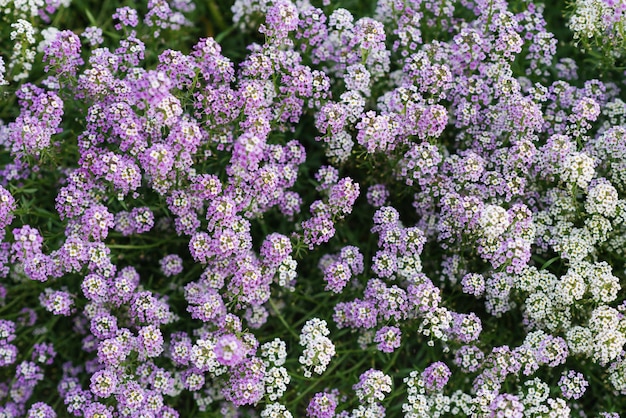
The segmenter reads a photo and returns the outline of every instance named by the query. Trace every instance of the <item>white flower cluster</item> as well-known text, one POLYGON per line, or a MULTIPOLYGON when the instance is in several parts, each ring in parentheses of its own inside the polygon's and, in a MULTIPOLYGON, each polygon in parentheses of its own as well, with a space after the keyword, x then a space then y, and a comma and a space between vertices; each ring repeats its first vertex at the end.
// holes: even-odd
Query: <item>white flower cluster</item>
POLYGON ((360 405, 355 409, 351 411, 347 418, 379 418, 385 416, 385 410, 383 406, 376 403, 372 403, 374 404, 360 405))
POLYGON ((286 347, 286 343, 278 338, 275 339, 266 343, 262 344, 260 348, 261 352, 261 356, 265 364, 268 368, 272 366, 282 366, 285 362, 287 355, 286 347))
POLYGON ((626 394, 626 360, 622 356, 619 360, 612 364, 609 370, 608 380, 612 385, 614 389, 624 395, 626 394))
POLYGON ((329 137, 327 144, 328 147, 326 155, 332 161, 337 163, 341 163, 347 160, 351 154, 352 150, 354 146, 354 142, 350 134, 346 131, 342 131, 338 133, 329 137))
POLYGON ((603 181, 594 186, 589 188, 585 205, 585 210, 590 214, 599 214, 611 218, 615 216, 616 211, 619 198, 618 193, 614 186, 607 181, 603 181))
POLYGON ((590 182, 594 177, 595 173, 595 164, 593 159, 584 152, 575 152, 567 156, 561 168, 561 179, 571 186, 576 186, 581 189, 585 190, 588 186, 590 182))
POLYGON ((355 386, 356 394, 361 402, 374 403, 382 401, 385 397, 385 393, 390 393, 392 388, 392 381, 391 377, 378 370, 372 369, 362 375, 359 383, 355 386))
POLYGON ((216 353, 215 354, 216 343, 213 338, 209 338, 205 339, 200 339, 193 345, 190 358, 191 362, 195 368, 201 371, 210 373, 215 376, 222 374, 225 370, 225 367, 220 364, 217 360, 216 353))
POLYGON ((38 43, 36 50, 41 53, 47 47, 53 42, 60 31, 56 28, 51 26, 46 28, 41 31, 41 35, 43 39, 38 43))
MULTIPOLYGON (((574 34, 574 39, 589 39, 606 33, 611 27, 613 23, 609 17, 616 15, 615 11, 612 7, 619 7, 620 2, 609 2, 601 0, 577 0, 574 4, 574 11, 570 18, 568 25, 574 34)), ((616 31, 611 31, 614 37, 616 31)))
POLYGON ((475 410, 473 406, 473 398, 469 395, 459 391, 455 392, 451 397, 442 393, 438 393, 431 395, 427 395, 424 383, 418 371, 413 371, 403 380, 407 387, 407 402, 402 405, 402 409, 405 418, 437 418, 447 416, 457 416, 462 415, 461 412, 470 415, 470 411, 475 410))
MULTIPOLYGON (((50 12, 46 8, 51 6, 45 0, 0 0, 0 20, 10 23, 11 31, 10 38, 13 42, 13 51, 7 63, 8 70, 5 76, 4 62, 0 57, 0 86, 8 84, 8 80, 18 81, 26 79, 30 73, 37 51, 41 52, 46 44, 55 37, 58 30, 48 25, 42 32, 45 40, 37 46, 36 37, 38 33, 37 27, 32 25, 38 23, 38 17, 43 13, 50 12)), ((55 3, 56 8, 69 6, 71 0, 61 0, 55 3)))
MULTIPOLYGON (((287 389, 287 385, 292 381, 286 368, 283 367, 287 358, 287 346, 284 341, 278 338, 276 338, 261 345, 261 356, 267 370, 264 380, 265 386, 265 393, 270 401, 276 401, 281 398, 287 389)), ((265 411, 269 414, 264 416, 273 417, 292 416, 288 411, 279 408, 283 406, 279 404, 273 404, 268 406, 265 411), (279 412, 285 414, 280 416, 279 412)))
POLYGON ((318 318, 313 318, 305 323, 300 336, 300 345, 305 347, 303 353, 299 358, 299 363, 305 366, 304 373, 304 377, 312 377, 311 369, 318 374, 322 374, 326 369, 332 358, 335 354, 335 347, 331 340, 327 337, 330 333, 327 327, 327 322, 318 318))
POLYGON ((609 119, 603 123, 602 128, 603 131, 609 129, 613 126, 621 126, 626 124, 626 103, 619 98, 615 98, 615 99, 605 104, 602 110, 602 115, 609 119))
POLYGON ((533 417, 538 416, 556 418, 569 418, 571 415, 571 409, 563 399, 557 398, 548 398, 545 404, 541 404, 533 407, 526 408, 524 411, 524 417, 533 417))
POLYGON ((254 15, 261 14, 265 15, 270 4, 267 0, 236 0, 231 8, 233 15, 233 21, 238 25, 240 30, 249 30, 254 26, 253 17, 254 15))
POLYGON ((297 276, 296 267, 297 269, 297 264, 296 260, 289 255, 279 266, 274 280, 276 281, 278 285, 292 292, 295 290, 295 280, 297 276))
POLYGON ((39 10, 46 6, 44 0, 0 0, 0 12, 6 14, 13 13, 17 16, 24 18, 28 18, 37 16, 39 10))
POLYGON ((482 234, 490 241, 494 241, 506 231, 510 225, 510 221, 506 210, 500 206, 494 205, 486 205, 482 211, 479 220, 479 226, 480 224, 482 234))
POLYGON ((622 351, 624 344, 626 344, 626 320, 622 314, 614 308, 604 305, 598 307, 592 311, 588 324, 592 336, 589 342, 592 345, 591 350, 591 355, 592 359, 601 365, 607 365, 610 361, 615 360, 622 351))
POLYGON ((10 39, 14 41, 12 54, 8 66, 9 73, 14 81, 18 81, 27 78, 32 68, 36 53, 35 46, 35 29, 31 23, 23 19, 19 19, 11 25, 12 30, 10 34, 10 39))
POLYGON ((426 343, 430 346, 434 346, 434 342, 433 338, 446 342, 448 339, 448 331, 450 330, 452 322, 452 315, 450 311, 444 307, 439 307, 428 311, 422 316, 422 322, 418 328, 418 332, 431 339, 426 343))
POLYGON ((266 373, 264 378, 265 392, 268 397, 271 401, 275 401, 282 397, 287 388, 287 386, 290 382, 290 377, 285 367, 279 366, 269 368, 266 373))
POLYGON ((276 403, 267 404, 267 405, 260 415, 261 418, 292 418, 293 416, 286 408, 283 404, 276 403))
POLYGON ((0 55, 0 86, 7 85, 9 84, 5 77, 6 70, 5 63, 2 57, 0 55))

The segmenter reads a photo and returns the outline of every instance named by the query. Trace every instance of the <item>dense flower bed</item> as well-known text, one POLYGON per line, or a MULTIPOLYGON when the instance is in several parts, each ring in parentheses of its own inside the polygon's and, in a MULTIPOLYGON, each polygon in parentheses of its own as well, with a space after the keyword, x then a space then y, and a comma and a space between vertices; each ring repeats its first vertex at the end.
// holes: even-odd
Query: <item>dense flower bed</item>
POLYGON ((545 5, 526 0, 413 0, 345 1, 237 0, 233 1, 151 0, 134 5, 78 0, 0 0, 0 417, 179 417, 249 416, 272 417, 618 417, 626 408, 625 246, 626 242, 626 104, 623 100, 624 6, 621 2, 590 0, 545 5))

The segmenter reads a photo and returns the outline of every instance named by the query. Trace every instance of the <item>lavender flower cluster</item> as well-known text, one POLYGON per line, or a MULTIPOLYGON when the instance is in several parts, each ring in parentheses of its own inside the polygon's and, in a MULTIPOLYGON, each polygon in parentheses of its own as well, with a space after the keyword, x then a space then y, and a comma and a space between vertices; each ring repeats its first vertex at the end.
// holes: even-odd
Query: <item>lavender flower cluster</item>
MULTIPOLYGON (((548 9, 530 0, 378 0, 369 14, 341 7, 341 2, 296 0, 235 0, 231 8, 233 36, 245 43, 245 51, 235 51, 228 33, 194 38, 202 6, 187 0, 151 0, 137 8, 122 6, 89 27, 63 27, 63 13, 77 13, 69 1, 0 0, 0 15, 12 49, 0 50, 0 116, 0 278, 0 417, 134 417, 231 416, 349 418, 382 416, 555 417, 583 416, 618 417, 626 408, 626 299, 622 287, 626 280, 626 106, 621 79, 612 72, 590 79, 578 61, 561 53, 558 36, 549 30, 548 9)), ((568 22, 577 38, 607 36, 615 45, 623 34, 623 4, 578 0, 568 22)))

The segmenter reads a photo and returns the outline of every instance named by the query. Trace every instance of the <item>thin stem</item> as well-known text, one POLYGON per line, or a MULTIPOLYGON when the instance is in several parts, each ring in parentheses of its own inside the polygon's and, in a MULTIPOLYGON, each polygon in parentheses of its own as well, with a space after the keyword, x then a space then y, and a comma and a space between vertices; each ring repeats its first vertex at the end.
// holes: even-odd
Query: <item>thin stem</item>
POLYGON ((271 307, 280 321, 293 337, 299 340, 299 336, 289 325, 285 319, 280 312, 279 309, 271 298, 270 297, 269 302, 269 303, 271 307))

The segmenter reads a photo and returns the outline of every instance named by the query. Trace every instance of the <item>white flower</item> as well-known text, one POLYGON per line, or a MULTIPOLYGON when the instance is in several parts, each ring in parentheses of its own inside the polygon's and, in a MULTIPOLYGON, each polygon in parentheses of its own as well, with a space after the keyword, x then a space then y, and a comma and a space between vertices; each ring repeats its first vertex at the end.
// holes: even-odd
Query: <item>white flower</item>
POLYGON ((504 208, 496 205, 486 205, 482 211, 479 220, 479 224, 482 230, 483 235, 490 241, 496 240, 500 236, 508 229, 510 222, 507 212, 504 208))
POLYGON ((595 185, 589 189, 585 205, 585 210, 591 214, 596 213, 608 217, 613 217, 616 211, 617 203, 619 199, 617 191, 613 185, 607 181, 602 181, 595 185))
POLYGON ((593 159, 583 152, 576 152, 567 156, 561 168, 561 172, 562 180, 572 186, 576 185, 580 189, 586 189, 593 178, 595 174, 595 165, 593 159))

